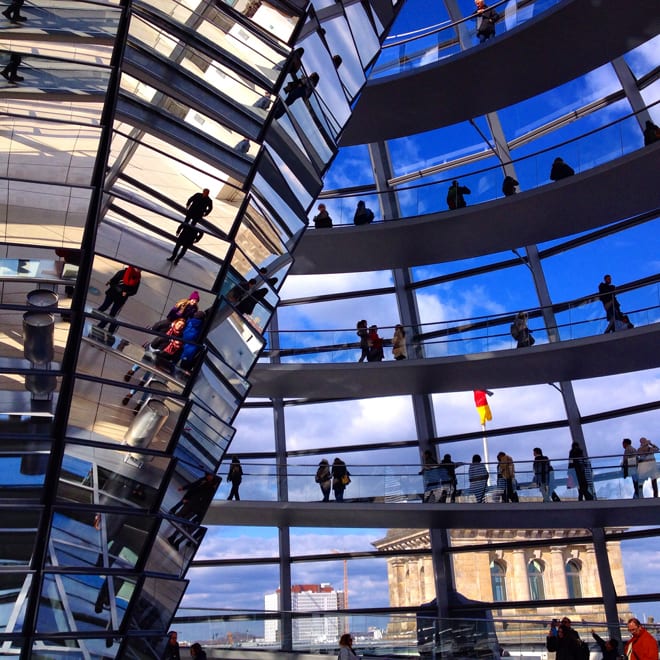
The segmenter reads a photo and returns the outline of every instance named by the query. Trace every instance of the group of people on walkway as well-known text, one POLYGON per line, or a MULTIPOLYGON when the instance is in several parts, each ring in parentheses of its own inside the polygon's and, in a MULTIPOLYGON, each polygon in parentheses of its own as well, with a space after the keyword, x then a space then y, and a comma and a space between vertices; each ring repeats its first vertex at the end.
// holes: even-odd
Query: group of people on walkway
MULTIPOLYGON (((626 624, 631 637, 623 645, 623 656, 619 654, 619 640, 611 636, 607 641, 601 637, 592 628, 591 633, 602 654, 602 660, 617 660, 622 657, 631 660, 658 660, 658 644, 655 638, 642 625, 638 618, 630 618, 626 624)), ((571 620, 567 617, 563 617, 560 621, 556 619, 552 620, 546 639, 546 647, 548 651, 556 654, 556 660, 589 660, 590 650, 588 643, 580 638, 579 634, 572 626, 571 620)))
MULTIPOLYGON (((353 223, 357 226, 370 224, 374 221, 375 215, 372 209, 368 208, 363 200, 359 200, 353 218, 353 223)), ((317 208, 318 212, 313 219, 315 229, 328 229, 333 227, 333 222, 324 203, 320 203, 317 208)))
POLYGON ((327 459, 322 459, 318 466, 315 477, 315 482, 318 483, 321 490, 323 503, 330 501, 330 490, 334 492, 335 501, 340 502, 344 502, 344 492, 347 486, 351 483, 350 474, 344 461, 339 458, 335 458, 331 467, 327 459))
MULTIPOLYGON (((356 333, 359 338, 361 354, 357 362, 379 362, 383 360, 385 356, 383 339, 378 335, 378 327, 374 325, 369 326, 367 320, 363 319, 356 323, 356 333)), ((406 334, 404 326, 398 323, 394 329, 392 340, 392 357, 396 360, 403 360, 407 358, 406 334)))
POLYGON ((631 439, 627 438, 623 439, 622 444, 624 451, 621 465, 624 478, 631 478, 633 486, 633 499, 642 498, 644 483, 650 479, 653 497, 658 498, 658 468, 655 456, 660 450, 657 446, 645 437, 640 437, 638 449, 633 446, 631 439))

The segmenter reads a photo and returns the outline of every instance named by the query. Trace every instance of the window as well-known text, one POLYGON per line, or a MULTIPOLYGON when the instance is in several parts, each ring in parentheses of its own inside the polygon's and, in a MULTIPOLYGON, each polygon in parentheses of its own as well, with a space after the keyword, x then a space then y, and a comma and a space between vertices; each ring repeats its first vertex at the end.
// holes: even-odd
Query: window
POLYGON ((545 596, 543 578, 544 566, 542 562, 535 559, 528 564, 528 578, 530 598, 532 600, 544 600, 545 596))
POLYGON ((507 598, 505 578, 506 570, 500 561, 492 561, 490 565, 491 583, 492 587, 493 601, 506 601, 507 598))
POLYGON ((565 569, 567 584, 568 597, 571 599, 581 598, 582 594, 580 574, 581 572, 581 563, 578 561, 573 559, 567 562, 565 569))

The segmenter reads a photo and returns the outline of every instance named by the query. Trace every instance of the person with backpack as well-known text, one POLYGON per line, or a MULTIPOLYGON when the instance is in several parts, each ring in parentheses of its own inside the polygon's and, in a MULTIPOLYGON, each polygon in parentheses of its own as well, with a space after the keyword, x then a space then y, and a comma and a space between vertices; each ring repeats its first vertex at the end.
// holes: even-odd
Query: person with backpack
POLYGON ((374 219, 374 214, 372 210, 366 206, 364 201, 360 200, 357 205, 357 207, 354 216, 354 225, 363 225, 372 223, 374 219))
POLYGON ((510 333, 513 339, 517 340, 517 348, 527 347, 532 346, 535 342, 527 325, 528 317, 527 313, 521 311, 516 316, 510 327, 510 333))
POLYGON ((468 187, 459 185, 458 181, 454 180, 448 190, 446 201, 449 209, 454 210, 460 208, 465 208, 467 204, 464 198, 464 195, 472 193, 468 187))

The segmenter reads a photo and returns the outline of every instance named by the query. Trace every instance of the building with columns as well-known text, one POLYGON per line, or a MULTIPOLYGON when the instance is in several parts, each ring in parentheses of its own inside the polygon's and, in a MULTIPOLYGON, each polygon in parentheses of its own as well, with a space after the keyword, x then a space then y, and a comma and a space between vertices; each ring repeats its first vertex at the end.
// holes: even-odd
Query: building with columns
MULTIPOLYGON (((533 606, 529 601, 576 600, 602 597, 594 546, 582 539, 589 531, 576 529, 500 530, 479 530, 457 529, 450 532, 453 578, 456 591, 468 599, 491 604, 495 617, 546 619, 565 615, 577 621, 587 617, 589 621, 602 620, 605 614, 602 603, 568 606, 562 606, 560 613, 548 605, 533 606), (460 548, 493 544, 501 546, 490 550, 461 552, 460 548), (515 602, 526 602, 526 606, 516 606, 515 602)), ((413 607, 430 602, 435 596, 434 576, 429 532, 425 530, 400 530, 389 530, 387 536, 372 543, 379 551, 391 553, 401 550, 429 549, 429 555, 411 556, 388 556, 387 563, 391 607, 413 607)), ((610 542, 608 546, 608 557, 617 594, 624 596, 627 592, 619 542, 610 542)), ((406 634, 415 627, 414 621, 399 620, 388 627, 389 635, 406 634)))

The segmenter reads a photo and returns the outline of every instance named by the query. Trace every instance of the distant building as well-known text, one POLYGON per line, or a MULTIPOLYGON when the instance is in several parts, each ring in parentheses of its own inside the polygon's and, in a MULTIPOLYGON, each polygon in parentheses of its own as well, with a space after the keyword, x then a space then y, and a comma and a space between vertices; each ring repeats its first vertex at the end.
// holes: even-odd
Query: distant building
MULTIPOLYGON (((336 591, 329 583, 295 585, 291 586, 292 612, 318 611, 336 611, 344 607, 344 591, 336 591)), ((335 617, 314 617, 294 619, 292 625, 293 645, 336 643, 340 636, 340 616, 335 617)), ((280 642, 279 625, 279 620, 266 620, 264 624, 264 643, 276 643, 280 642)), ((265 610, 270 611, 280 611, 280 588, 278 591, 265 595, 265 610)))
MULTIPOLYGON (((496 548, 479 552, 457 553, 451 557, 456 590, 468 599, 494 603, 492 615, 518 617, 542 615, 549 618, 557 615, 556 608, 543 605, 517 608, 506 608, 507 601, 540 601, 556 599, 575 599, 601 596, 598 572, 593 544, 578 539, 589 534, 588 530, 573 529, 553 530, 549 529, 527 530, 520 529, 488 530, 450 530, 451 546, 511 543, 516 541, 541 540, 552 541, 547 546, 524 548, 496 548), (502 610, 497 609, 497 602, 503 602, 502 610)), ((411 556, 391 557, 387 559, 390 606, 395 607, 408 607, 430 602, 435 598, 434 572, 430 554, 425 556, 411 556)), ((386 537, 372 543, 379 551, 430 549, 429 530, 388 530, 386 537)), ((608 542, 608 555, 617 595, 623 596, 627 593, 619 542, 608 542)), ((604 606, 600 604, 561 607, 559 614, 570 616, 578 625, 583 615, 591 621, 605 619, 604 606)), ((413 630, 416 623, 412 620, 388 625, 388 636, 405 635, 413 630)))

